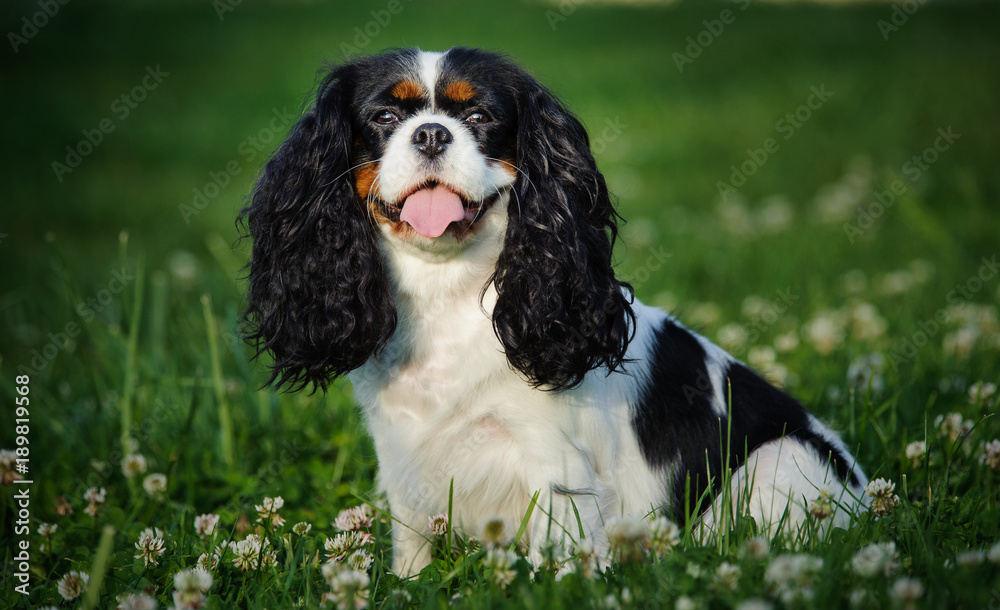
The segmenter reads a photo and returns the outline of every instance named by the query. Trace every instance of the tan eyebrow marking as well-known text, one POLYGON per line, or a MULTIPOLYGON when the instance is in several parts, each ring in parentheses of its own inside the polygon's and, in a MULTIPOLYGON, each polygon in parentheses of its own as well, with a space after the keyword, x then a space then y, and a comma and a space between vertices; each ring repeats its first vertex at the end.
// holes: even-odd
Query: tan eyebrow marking
POLYGON ((398 83, 390 90, 390 94, 400 100, 415 99, 419 99, 425 97, 424 88, 418 83, 406 80, 398 83))
POLYGON ((442 92, 443 97, 455 102, 464 102, 473 98, 476 94, 476 90, 472 85, 465 81, 454 81, 445 86, 442 92))

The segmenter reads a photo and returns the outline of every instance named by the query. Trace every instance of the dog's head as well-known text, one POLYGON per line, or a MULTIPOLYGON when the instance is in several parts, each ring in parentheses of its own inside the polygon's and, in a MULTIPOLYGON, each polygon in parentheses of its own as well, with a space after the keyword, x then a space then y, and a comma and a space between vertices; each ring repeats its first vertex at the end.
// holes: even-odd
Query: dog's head
POLYGON ((503 244, 491 281, 497 293, 492 322, 510 364, 536 386, 562 390, 579 384, 587 372, 603 366, 612 371, 621 366, 634 323, 629 286, 614 277, 611 258, 619 220, 610 202, 604 178, 596 168, 584 127, 540 84, 515 64, 495 54, 457 47, 443 54, 404 49, 356 60, 331 69, 319 88, 314 103, 265 167, 242 217, 253 240, 245 329, 260 353, 268 351, 275 357, 270 381, 297 387, 311 382, 323 388, 331 379, 359 367, 390 340, 396 325, 396 309, 380 239, 411 246, 449 259, 462 256, 491 218, 505 214, 503 244))

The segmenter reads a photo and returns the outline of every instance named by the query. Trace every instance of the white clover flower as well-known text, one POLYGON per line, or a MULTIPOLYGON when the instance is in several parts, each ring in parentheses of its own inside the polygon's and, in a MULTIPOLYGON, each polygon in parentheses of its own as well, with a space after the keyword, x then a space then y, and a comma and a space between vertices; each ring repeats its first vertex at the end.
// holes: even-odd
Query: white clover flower
POLYGON ((894 542, 870 544, 858 550, 852 558, 851 565, 855 574, 863 578, 873 578, 877 576, 889 576, 894 572, 897 565, 895 561, 897 555, 894 542))
POLYGON ((57 584, 57 591, 64 600, 69 601, 80 597, 86 589, 89 582, 89 575, 85 573, 77 571, 70 571, 59 580, 57 584))
POLYGON ((790 605, 799 600, 811 599, 813 594, 812 585, 823 566, 823 560, 819 557, 803 554, 788 554, 775 557, 768 566, 765 572, 764 578, 772 587, 786 605, 790 605))
POLYGON ((135 454, 127 455, 122 462, 122 472, 128 479, 138 474, 144 474, 147 470, 147 462, 145 457, 141 454, 135 454))
POLYGON ((58 528, 58 524, 45 523, 41 523, 37 529, 38 534, 46 538, 50 538, 54 534, 58 528))
POLYGON ((589 538, 575 542, 573 545, 572 554, 578 569, 579 573, 585 578, 589 579, 597 576, 599 566, 597 549, 589 538))
POLYGON ((999 543, 994 544, 987 553, 987 557, 990 562, 996 564, 1000 564, 1000 541, 999 543))
POLYGON ((167 485, 167 478, 164 474, 154 473, 144 478, 142 485, 147 494, 155 498, 160 496, 166 491, 167 485))
MULTIPOLYGON (((259 554, 259 560, 262 567, 269 567, 276 564, 276 551, 270 548, 270 542, 267 538, 263 538, 256 534, 249 534, 243 542, 257 549, 259 554)), ((230 543, 230 548, 236 549, 232 543, 230 543)))
POLYGON ((821 488, 818 497, 810 502, 808 509, 811 516, 818 520, 823 520, 833 515, 834 511, 833 496, 831 491, 826 488, 821 488))
POLYGON ((282 497, 278 496, 273 498, 265 497, 261 505, 255 505, 255 509, 258 513, 259 517, 258 521, 262 523, 270 521, 273 527, 280 527, 285 523, 285 519, 277 513, 284 505, 284 501, 282 497))
POLYGON ((910 462, 912 467, 915 468, 919 466, 925 459, 927 450, 926 442, 921 440, 922 441, 914 441, 908 444, 905 449, 905 456, 910 462))
POLYGON ((220 553, 212 553, 214 554, 203 553, 198 558, 196 565, 206 571, 211 572, 217 569, 220 553))
POLYGON ((662 556, 672 550, 680 542, 680 528, 673 522, 665 517, 655 517, 649 521, 649 528, 650 536, 649 540, 650 550, 658 556, 662 556))
POLYGON ((334 526, 338 529, 344 532, 350 532, 370 528, 372 524, 372 508, 366 504, 365 504, 341 511, 335 519, 334 526))
POLYGON ((84 498, 88 503, 97 505, 104 504, 106 500, 106 495, 107 493, 105 488, 90 487, 84 494, 84 498))
POLYGON ((331 588, 331 593, 327 594, 327 599, 333 602, 339 608, 367 608, 368 588, 371 580, 366 572, 352 570, 345 570, 332 573, 327 581, 331 588))
POLYGON ((165 540, 166 537, 164 531, 158 528, 146 528, 139 533, 139 538, 146 537, 153 537, 160 538, 165 540))
POLYGON ((968 357, 981 335, 981 331, 977 325, 969 324, 945 335, 942 339, 942 349, 945 354, 949 356, 968 357))
POLYGON ((885 386, 882 374, 884 366, 884 357, 879 352, 855 358, 851 363, 848 369, 847 376, 848 385, 856 392, 860 394, 865 394, 870 390, 874 394, 879 394, 883 391, 885 386))
POLYGON ((763 560, 768 556, 770 551, 768 539, 761 536, 756 536, 746 542, 742 550, 746 555, 755 560, 763 560))
POLYGON ((881 283, 880 288, 881 294, 889 296, 900 295, 907 293, 917 284, 916 278, 912 272, 908 270, 897 270, 885 274, 881 279, 881 283))
POLYGON ((843 343, 845 335, 845 323, 839 312, 824 311, 819 313, 802 327, 803 333, 805 337, 821 355, 829 355, 843 343))
POLYGON ((748 318, 755 318, 759 317, 770 308, 771 304, 766 298, 758 295, 749 295, 742 300, 741 309, 741 313, 748 318))
POLYGON ((734 591, 738 589, 740 576, 741 572, 740 568, 727 562, 724 562, 716 569, 715 580, 720 586, 734 591))
POLYGON ((766 370, 776 363, 777 354, 773 348, 765 345, 766 346, 755 346, 750 349, 747 354, 747 361, 754 369, 761 370, 766 370))
POLYGON ((143 558, 145 567, 151 564, 158 565, 157 557, 164 554, 165 550, 165 541, 161 538, 144 532, 134 546, 139 552, 134 558, 143 558))
POLYGON ((14 450, 5 449, 0 451, 0 484, 5 485, 10 485, 15 481, 23 478, 20 474, 15 471, 17 456, 14 450))
POLYGON ((517 560, 517 556, 511 551, 500 549, 488 549, 483 561, 483 566, 491 571, 490 580, 503 589, 516 577, 516 571, 512 568, 517 560))
POLYGON ((872 596, 870 592, 864 589, 855 589, 850 592, 849 599, 849 603, 851 607, 858 608, 869 607, 872 603, 872 596))
POLYGON ((957 555, 955 559, 956 565, 966 568, 974 568, 984 563, 987 559, 987 554, 982 551, 966 551, 957 555))
POLYGON ((921 582, 916 579, 905 577, 897 579, 890 590, 890 596, 894 602, 906 608, 910 608, 915 607, 915 603, 924 593, 924 588, 921 582))
POLYGON ((159 607, 156 599, 144 593, 133 593, 120 599, 119 603, 115 610, 155 610, 159 607))
POLYGON ((943 416, 937 416, 934 421, 934 427, 938 429, 939 436, 946 438, 951 442, 956 442, 959 438, 969 434, 975 425, 972 421, 964 419, 961 414, 953 412, 943 416))
POLYGON ((249 537, 247 539, 234 543, 230 543, 230 549, 233 555, 232 561, 235 566, 242 571, 248 572, 252 570, 256 570, 259 565, 259 558, 261 554, 261 545, 255 538, 249 537))
POLYGON ((197 534, 203 537, 212 535, 220 519, 220 515, 208 513, 196 516, 194 522, 194 526, 197 534))
POLYGON ((717 338, 720 346, 730 352, 737 353, 741 352, 746 346, 748 338, 748 333, 743 325, 734 323, 730 323, 718 329, 717 338))
POLYGON ((511 541, 511 528, 507 520, 501 517, 494 517, 487 520, 483 526, 482 531, 482 541, 485 546, 489 548, 502 548, 508 546, 511 541))
POLYGON ((212 575, 207 571, 198 567, 177 572, 174 577, 174 588, 185 591, 198 591, 205 592, 209 590, 213 583, 212 575))
POLYGON ((345 570, 342 564, 332 560, 323 563, 321 567, 321 572, 325 580, 330 584, 335 577, 345 570))
POLYGON ((191 569, 178 572, 174 577, 174 585, 175 589, 173 596, 176 610, 199 610, 205 603, 205 594, 212 585, 212 577, 210 573, 201 567, 191 569))
POLYGON ((293 532, 300 536, 304 536, 310 532, 312 527, 311 523, 305 522, 299 522, 293 526, 293 532))
POLYGON ((872 480, 868 483, 865 489, 865 495, 872 499, 870 505, 870 510, 878 516, 885 516, 892 513, 899 504, 899 497, 894 493, 895 487, 894 483, 882 478, 872 480))
POLYGON ((687 596, 683 595, 676 600, 675 605, 675 610, 696 610, 700 608, 700 604, 695 600, 687 596))
MULTIPOLYGON (((850 308, 851 328, 851 335, 858 340, 872 342, 876 341, 884 335, 888 325, 886 321, 879 313, 877 309, 872 303, 860 302, 855 304, 850 308)), ((883 360, 880 354, 874 354, 878 359, 879 372, 881 372, 881 365, 883 360)))
POLYGON ((354 570, 362 571, 366 571, 372 566, 374 559, 371 553, 366 550, 362 549, 354 551, 347 556, 344 562, 347 567, 354 570))
POLYGON ((982 445, 981 452, 978 461, 993 470, 1000 471, 1000 439, 995 439, 982 445))
POLYGON ((624 517, 610 520, 606 525, 606 531, 610 547, 621 561, 636 561, 645 556, 647 550, 650 546, 650 530, 649 523, 635 519, 624 517))
POLYGON ((428 527, 432 536, 440 537, 446 535, 448 530, 448 519, 447 515, 443 513, 439 513, 428 518, 428 527))
POLYGON ((991 406, 993 402, 993 398, 997 392, 997 388, 996 384, 989 382, 977 381, 969 387, 968 392, 969 403, 975 405, 980 405, 986 407, 991 406))
POLYGON ((353 531, 347 531, 339 534, 332 538, 328 538, 324 543, 324 547, 331 559, 341 560, 352 551, 357 550, 373 542, 373 537, 369 534, 363 532, 353 531))
POLYGON ((775 349, 779 352, 785 353, 793 351, 798 348, 800 341, 797 333, 794 329, 778 335, 774 339, 773 344, 775 349))

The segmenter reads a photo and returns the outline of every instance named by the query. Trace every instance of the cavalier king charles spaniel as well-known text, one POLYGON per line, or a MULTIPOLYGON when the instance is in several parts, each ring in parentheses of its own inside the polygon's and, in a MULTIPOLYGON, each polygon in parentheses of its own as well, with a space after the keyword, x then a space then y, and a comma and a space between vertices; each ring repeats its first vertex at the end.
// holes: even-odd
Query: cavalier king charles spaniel
POLYGON ((349 377, 379 455, 378 487, 387 495, 393 520, 394 570, 412 575, 430 562, 428 517, 452 509, 452 526, 469 535, 481 535, 484 523, 497 517, 517 525, 538 498, 522 540, 537 563, 546 544, 571 544, 585 538, 602 557, 608 557, 607 521, 661 514, 704 531, 726 526, 723 515, 751 516, 765 532, 797 527, 821 494, 835 509, 827 523, 845 525, 861 501, 866 478, 840 438, 790 397, 672 316, 635 300, 630 284, 616 277, 611 258, 620 222, 582 125, 545 87, 508 59, 479 50, 457 47, 443 53, 398 49, 331 68, 310 107, 265 167, 241 217, 253 242, 245 319, 246 333, 259 352, 274 356, 270 384, 297 389, 308 385, 324 389, 339 376, 349 377))

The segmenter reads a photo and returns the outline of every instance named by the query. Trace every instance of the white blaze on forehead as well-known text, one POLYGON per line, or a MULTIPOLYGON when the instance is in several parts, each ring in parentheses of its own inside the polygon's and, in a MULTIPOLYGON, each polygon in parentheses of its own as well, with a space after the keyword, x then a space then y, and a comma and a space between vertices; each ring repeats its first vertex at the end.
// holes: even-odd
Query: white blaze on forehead
POLYGON ((440 61, 444 54, 441 52, 429 52, 421 51, 418 56, 418 71, 420 80, 424 85, 428 93, 432 108, 435 102, 434 95, 435 85, 439 76, 440 61))

